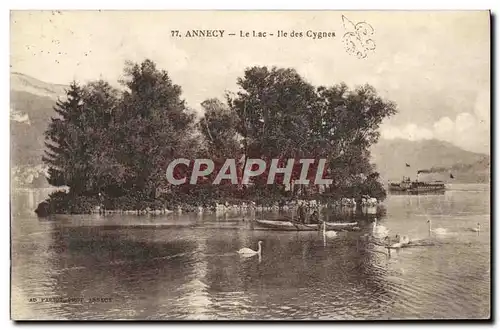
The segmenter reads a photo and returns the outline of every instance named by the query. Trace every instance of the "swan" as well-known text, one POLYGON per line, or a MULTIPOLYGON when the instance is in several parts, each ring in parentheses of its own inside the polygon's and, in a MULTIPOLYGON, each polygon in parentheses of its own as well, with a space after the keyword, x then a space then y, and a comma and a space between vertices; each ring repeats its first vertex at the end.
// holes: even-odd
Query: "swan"
POLYGON ((260 257, 261 253, 262 247, 261 248, 262 241, 258 241, 258 249, 259 250, 255 251, 249 248, 243 248, 237 251, 237 253, 243 256, 248 256, 259 255, 260 257))
POLYGON ((377 225, 377 218, 374 219, 373 230, 373 236, 381 238, 380 237, 388 236, 389 230, 384 226, 377 225))
POLYGON ((406 236, 402 236, 400 239, 400 241, 403 245, 407 245, 411 243, 411 241, 409 237, 405 235, 406 236))
POLYGON ((477 223, 477 227, 473 228, 471 228, 468 230, 479 233, 480 231, 480 223, 477 223))
POLYGON ((391 244, 391 240, 389 238, 389 243, 387 245, 388 248, 400 248, 404 245, 400 242, 396 242, 398 243, 391 244))
POLYGON ((432 229, 432 223, 430 219, 426 221, 429 225, 428 232, 429 230, 429 236, 433 233, 437 235, 443 235, 447 233, 447 229, 443 228, 438 228, 432 229))
POLYGON ((335 237, 337 236, 337 232, 333 231, 326 231, 326 222, 323 221, 323 236, 326 237, 331 237, 329 238, 335 237))
POLYGON ((406 246, 410 244, 410 240, 408 236, 403 236, 401 237, 398 235, 397 234, 395 238, 397 241, 398 242, 391 244, 391 238, 388 236, 385 237, 384 240, 388 240, 388 244, 387 245, 388 248, 401 248, 406 246))

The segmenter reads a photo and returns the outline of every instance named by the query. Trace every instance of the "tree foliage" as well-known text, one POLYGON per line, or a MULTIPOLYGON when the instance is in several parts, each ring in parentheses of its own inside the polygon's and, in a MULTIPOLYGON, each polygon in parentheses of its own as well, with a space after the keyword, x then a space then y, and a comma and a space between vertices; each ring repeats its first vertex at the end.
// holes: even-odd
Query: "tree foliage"
POLYGON ((66 100, 58 101, 54 109, 59 116, 52 118, 46 133, 46 155, 42 158, 49 167, 49 183, 55 186, 69 186, 73 194, 94 194, 109 183, 109 175, 114 172, 117 165, 110 152, 112 148, 112 141, 103 138, 108 135, 112 125, 112 113, 117 104, 117 91, 104 81, 97 81, 81 87, 73 81, 67 92, 66 100))
MULTIPOLYGON (((292 198, 299 194, 319 195, 320 190, 314 185, 300 189, 292 189, 278 178, 278 184, 267 185, 267 170, 263 176, 254 179, 251 186, 233 185, 227 182, 215 187, 211 183, 226 159, 261 158, 270 163, 271 159, 281 159, 281 167, 288 158, 327 159, 327 170, 324 175, 333 180, 333 184, 320 192, 326 197, 356 197, 363 193, 384 198, 385 192, 370 161, 369 147, 379 139, 379 127, 384 119, 396 113, 396 105, 380 97, 372 86, 367 85, 349 89, 345 84, 315 87, 304 79, 293 69, 258 67, 247 68, 237 81, 238 91, 234 94, 227 94, 225 102, 212 98, 202 102, 203 115, 199 120, 183 99, 181 87, 173 83, 166 71, 157 68, 154 62, 146 60, 141 63, 126 63, 120 90, 101 80, 81 86, 74 82, 69 86, 65 100, 58 101, 54 109, 58 116, 52 118, 46 134, 47 153, 42 160, 49 166, 50 184, 57 186, 69 186, 71 196, 104 196, 113 207, 118 207, 141 208, 148 203, 187 201, 194 205, 208 204, 212 201, 227 198, 241 198, 265 201, 292 198), (216 169, 208 178, 200 179, 197 185, 169 186, 164 173, 169 163, 176 158, 208 158, 214 160, 216 169), (168 193, 158 194, 158 188, 164 189, 168 193)), ((299 178, 301 168, 297 162, 292 175, 292 180, 299 178)), ((309 178, 314 179, 316 162, 311 168, 309 178)), ((239 177, 245 164, 237 162, 239 177)), ((193 169, 190 165, 185 171, 188 176, 193 169)))
POLYGON ((185 102, 181 97, 182 91, 180 86, 173 84, 166 71, 157 69, 152 61, 147 60, 140 64, 128 63, 125 69, 125 77, 121 82, 126 88, 123 94, 119 111, 116 116, 117 122, 115 137, 120 141, 117 152, 120 162, 125 165, 127 179, 125 186, 127 191, 139 194, 143 193, 149 198, 154 199, 156 188, 166 182, 165 174, 168 164, 175 158, 189 158, 195 155, 196 146, 194 113, 188 109, 185 102))
MULTIPOLYGON (((248 157, 279 158, 310 158, 315 159, 324 158, 328 160, 328 177, 334 180, 329 190, 349 192, 351 187, 365 181, 373 172, 373 167, 370 163, 369 147, 378 141, 379 135, 378 129, 384 119, 396 113, 396 107, 394 103, 382 99, 371 86, 367 85, 350 90, 345 84, 316 88, 304 80, 295 70, 261 67, 253 67, 245 71, 244 77, 238 79, 239 90, 235 98, 227 98, 231 109, 240 117, 239 133, 248 140, 248 157)), ((294 171, 293 178, 298 178, 299 171, 294 171)))

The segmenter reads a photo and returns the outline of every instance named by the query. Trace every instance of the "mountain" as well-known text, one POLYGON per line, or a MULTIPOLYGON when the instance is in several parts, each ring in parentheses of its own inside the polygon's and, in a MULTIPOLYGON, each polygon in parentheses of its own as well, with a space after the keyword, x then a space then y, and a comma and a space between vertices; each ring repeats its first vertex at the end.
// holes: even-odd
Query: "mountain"
POLYGON ((37 187, 49 185, 45 180, 40 179, 46 170, 42 165, 42 159, 44 147, 44 133, 47 128, 50 118, 55 114, 53 107, 59 97, 64 97, 67 86, 47 83, 20 73, 12 72, 10 75, 10 118, 12 183, 21 186, 27 186, 34 183, 37 187))
POLYGON ((53 84, 41 81, 37 79, 21 73, 16 72, 12 72, 10 76, 10 90, 15 91, 26 92, 38 96, 50 98, 56 101, 58 97, 65 94, 65 89, 69 86, 58 84, 53 84))
POLYGON ((418 170, 427 170, 431 173, 420 174, 419 179, 424 180, 441 180, 449 182, 466 183, 478 183, 489 182, 490 178, 490 156, 484 154, 467 151, 447 142, 436 140, 430 140, 412 141, 401 139, 395 139, 391 140, 381 139, 378 144, 372 147, 372 156, 373 162, 384 180, 400 180, 404 176, 408 176, 414 179, 418 170), (454 175, 454 179, 450 179, 450 173, 454 175), (407 163, 411 167, 406 167, 407 163))
POLYGON ((58 97, 63 97, 67 86, 47 83, 20 73, 13 72, 10 76, 10 114, 11 136, 11 159, 12 165, 37 165, 41 163, 41 158, 43 154, 44 144, 44 134, 50 119, 54 114, 53 106, 55 105, 58 97))

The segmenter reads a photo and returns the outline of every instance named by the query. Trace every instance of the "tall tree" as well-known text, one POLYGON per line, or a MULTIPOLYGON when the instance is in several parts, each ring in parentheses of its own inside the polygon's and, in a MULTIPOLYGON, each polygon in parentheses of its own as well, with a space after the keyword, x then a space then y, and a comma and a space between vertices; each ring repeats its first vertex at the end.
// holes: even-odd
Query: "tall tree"
POLYGON ((47 150, 43 160, 49 167, 49 184, 56 186, 69 186, 73 192, 77 193, 84 190, 84 183, 85 169, 88 163, 87 152, 89 147, 85 138, 81 120, 83 109, 83 90, 76 82, 72 82, 68 88, 65 101, 58 100, 54 109, 59 116, 51 118, 48 129, 45 134, 46 136, 46 146, 47 150))
MULTIPOLYGON (((369 147, 378 140, 379 134, 378 129, 384 119, 396 113, 396 106, 392 102, 384 100, 378 96, 374 88, 367 85, 351 90, 344 84, 316 88, 302 78, 295 70, 263 67, 254 67, 246 70, 243 77, 238 79, 239 90, 236 97, 228 98, 228 103, 233 111, 241 118, 238 132, 247 138, 250 157, 269 159, 274 158, 311 158, 315 159, 326 158, 329 170, 326 174, 334 180, 333 189, 348 191, 351 186, 361 184, 373 171, 373 167, 370 163, 369 147)), ((264 186, 265 174, 262 179, 255 180, 256 185, 261 185, 262 190, 272 190, 271 194, 275 194, 277 187, 264 186)), ((297 168, 292 175, 292 179, 298 178, 301 168, 297 168)), ((313 165, 311 174, 315 173, 313 165)))
MULTIPOLYGON (((316 112, 322 124, 316 130, 321 138, 316 144, 327 153, 322 154, 328 158, 330 177, 334 180, 331 190, 344 191, 352 191, 351 186, 363 184, 370 178, 369 186, 374 187, 374 183, 378 178, 378 174, 374 173, 374 167, 370 162, 370 147, 379 140, 379 128, 384 119, 394 115, 397 111, 396 105, 392 102, 381 98, 372 86, 366 85, 357 87, 351 91, 344 83, 330 87, 318 87, 318 102, 320 109, 316 112)), ((379 188, 374 189, 380 197, 384 197, 379 192, 384 190, 379 188)))
MULTIPOLYGON (((311 110, 315 100, 315 91, 313 86, 308 83, 293 69, 284 69, 261 67, 254 67, 246 70, 242 78, 238 78, 237 83, 240 88, 235 97, 228 97, 228 103, 233 111, 240 117, 238 129, 239 133, 245 138, 248 158, 262 158, 269 164, 273 158, 285 159, 292 158, 305 158, 306 154, 303 146, 308 133, 309 124, 306 112, 311 110)), ((284 187, 279 184, 273 186, 267 185, 267 179, 268 169, 262 175, 252 181, 257 187, 251 190, 259 190, 263 196, 275 194, 277 189, 282 191, 284 187)), ((297 179, 300 172, 295 171, 293 177, 297 179)))
POLYGON ((210 195, 212 199, 220 200, 232 196, 237 197, 239 187, 228 180, 223 180, 219 185, 215 186, 211 184, 225 163, 227 159, 236 159, 237 172, 241 174, 242 165, 239 161, 243 154, 241 137, 238 133, 237 128, 239 124, 239 118, 229 107, 217 99, 207 99, 201 103, 204 113, 198 124, 198 128, 202 135, 204 143, 198 158, 208 158, 214 161, 214 170, 205 183, 203 189, 206 195, 210 195))
POLYGON ((117 91, 108 84, 102 81, 97 81, 81 87, 74 81, 70 86, 64 101, 58 100, 54 109, 59 116, 52 118, 46 133, 46 145, 47 149, 43 161, 49 165, 49 183, 55 186, 68 186, 73 194, 97 194, 102 187, 106 185, 105 176, 116 172, 117 164, 113 160, 111 151, 113 150, 109 136, 112 120, 112 112, 117 103, 117 91))
POLYGON ((138 194, 143 194, 145 199, 154 199, 156 188, 165 184, 165 172, 168 165, 174 158, 191 158, 198 147, 195 137, 195 129, 194 112, 187 108, 185 102, 181 97, 182 91, 180 86, 173 84, 166 71, 157 69, 156 64, 150 60, 146 60, 139 64, 127 63, 124 73, 125 78, 121 83, 128 89, 124 92, 122 101, 115 117, 119 126, 115 133, 115 138, 122 143, 117 146, 118 150, 118 160, 126 166, 128 179, 126 184, 128 191, 138 194))
POLYGON ((238 136, 237 128, 239 119, 236 114, 229 109, 224 103, 217 99, 209 99, 202 102, 201 105, 204 111, 204 115, 199 122, 198 127, 204 139, 205 148, 209 153, 218 157, 221 156, 237 156, 241 150, 240 142, 238 136))
POLYGON ((125 167, 118 162, 115 146, 121 142, 117 141, 114 133, 119 127, 115 122, 114 118, 121 96, 119 91, 103 80, 88 83, 84 88, 84 95, 85 119, 85 134, 92 148, 89 150, 91 159, 89 166, 91 175, 89 178, 88 190, 94 193, 104 193, 108 196, 114 196, 123 193, 121 186, 126 181, 125 171, 125 167))

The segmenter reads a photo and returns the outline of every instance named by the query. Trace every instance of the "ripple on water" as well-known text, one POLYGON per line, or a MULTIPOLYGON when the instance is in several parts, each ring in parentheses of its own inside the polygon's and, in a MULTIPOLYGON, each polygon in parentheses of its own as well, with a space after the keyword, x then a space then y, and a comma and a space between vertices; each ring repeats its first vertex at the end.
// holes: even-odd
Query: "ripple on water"
POLYGON ((79 219, 74 224, 69 217, 63 227, 37 223, 35 219, 19 219, 12 223, 20 225, 13 229, 12 294, 13 307, 25 318, 149 319, 309 319, 332 320, 487 317, 490 309, 490 241, 487 193, 471 196, 464 191, 439 197, 429 196, 419 199, 404 196, 390 197, 386 202, 388 213, 379 221, 393 233, 405 233, 413 237, 428 237, 426 218, 436 219, 435 226, 446 228, 455 235, 431 238, 435 246, 419 246, 392 252, 389 259, 384 248, 358 242, 359 235, 372 229, 366 219, 360 218, 361 233, 344 233, 324 244, 321 236, 316 233, 292 233, 249 230, 243 222, 208 218, 199 220, 192 229, 193 219, 177 217, 174 226, 165 226, 166 219, 159 219, 163 229, 154 229, 154 218, 148 219, 151 229, 141 225, 141 218, 127 218, 126 222, 138 225, 121 229, 118 219, 111 219, 114 228, 105 228, 103 219, 99 220, 100 229, 92 229, 92 220, 79 219), (114 303, 91 306, 70 306, 59 304, 30 305, 25 303, 27 296, 65 296, 74 294, 109 296, 116 298, 114 303), (262 260, 255 258, 242 260, 233 253, 243 246, 254 247, 259 239, 264 242, 262 260), (486 230, 479 235, 465 230, 478 222, 486 230))

